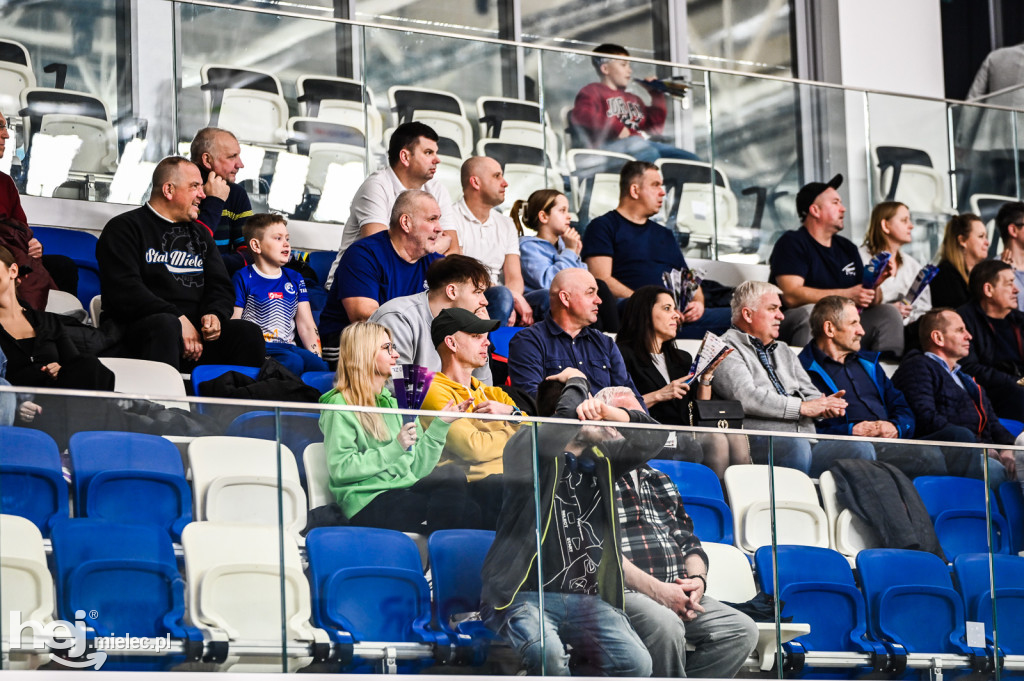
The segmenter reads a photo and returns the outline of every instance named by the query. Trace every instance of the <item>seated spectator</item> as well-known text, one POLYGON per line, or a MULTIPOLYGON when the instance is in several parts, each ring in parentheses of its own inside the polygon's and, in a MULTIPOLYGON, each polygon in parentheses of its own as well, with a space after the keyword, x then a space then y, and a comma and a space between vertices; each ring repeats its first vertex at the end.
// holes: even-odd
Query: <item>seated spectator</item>
MULTIPOLYGON (((0 392, 0 426, 9 426, 13 425, 17 406, 17 397, 15 392, 0 392)), ((7 361, 5 355, 0 350, 0 389, 12 386, 5 378, 6 367, 7 361)), ((2 150, 0 150, 0 155, 2 155, 2 150)))
POLYGON ((968 356, 961 361, 962 365, 989 394, 996 412, 1002 418, 1024 421, 1024 385, 1018 382, 1024 379, 1024 313, 1017 309, 1018 290, 1016 286, 1012 265, 998 260, 985 260, 971 270, 969 286, 973 299, 957 310, 973 339, 968 356))
MULTIPOLYGON (((399 355, 398 363, 423 366, 436 373, 441 370, 441 360, 431 339, 431 323, 442 310, 452 308, 466 309, 481 318, 487 318, 487 300, 484 294, 490 284, 489 272, 479 261, 464 255, 454 254, 434 261, 426 271, 427 291, 388 300, 371 315, 370 320, 389 328, 399 355)), ((472 370, 472 375, 484 385, 492 385, 492 375, 488 363, 472 370)))
POLYGON ((880 285, 881 302, 895 306, 903 318, 904 326, 913 322, 932 307, 930 291, 927 287, 911 305, 906 305, 898 301, 909 291, 922 267, 914 257, 902 251, 901 247, 911 244, 913 225, 908 207, 900 202, 888 201, 877 204, 872 212, 864 243, 860 248, 860 254, 864 265, 869 264, 872 258, 883 251, 891 254, 895 269, 880 285))
POLYGON ((1024 202, 1009 202, 1002 205, 995 220, 1004 248, 1002 259, 1010 263, 1013 268, 1016 285, 1018 289, 1018 309, 1024 311, 1024 202))
MULTIPOLYGON (((970 353, 971 336, 960 316, 948 308, 936 308, 922 316, 919 331, 922 350, 909 352, 893 376, 893 383, 905 396, 915 416, 917 437, 928 436, 941 441, 1003 445, 1014 444, 1014 438, 999 421, 985 392, 957 363, 970 353)), ((946 449, 946 464, 950 475, 983 478, 982 459, 977 450, 951 447, 946 449)), ((990 487, 994 488, 1017 473, 1014 456, 1010 450, 989 450, 988 466, 990 487)))
MULTIPOLYGON (((81 354, 66 333, 58 315, 25 307, 17 299, 16 286, 19 270, 14 257, 5 247, 0 246, 0 355, 3 359, 0 373, 6 384, 27 388, 48 388, 114 391, 114 374, 94 356, 81 354)), ((63 395, 21 395, 17 415, 20 422, 48 433, 62 448, 66 447, 69 436, 79 430, 123 429, 124 423, 120 411, 112 401, 90 400, 88 404, 63 395)))
POLYGON ((399 125, 390 136, 388 152, 388 167, 382 168, 370 175, 356 191, 351 204, 350 214, 343 229, 338 256, 332 266, 325 287, 329 290, 332 286, 337 268, 347 249, 358 240, 389 229, 393 206, 398 196, 407 190, 414 189, 426 191, 435 199, 440 209, 439 223, 445 234, 439 239, 436 253, 460 253, 451 197, 442 183, 434 177, 439 160, 437 153, 438 134, 429 126, 415 121, 399 125))
MULTIPOLYGON (((823 393, 843 392, 848 406, 842 416, 817 420, 816 431, 824 434, 882 438, 895 440, 915 438, 914 415, 903 394, 895 387, 882 368, 878 354, 860 350, 863 333, 856 304, 850 299, 839 296, 827 296, 814 305, 810 321, 813 339, 800 353, 799 359, 816 387, 823 393)), ((913 446, 894 442, 890 443, 873 443, 877 459, 893 465, 910 478, 926 475, 948 475, 943 452, 936 447, 923 445, 913 446)), ((927 435, 916 439, 939 440, 943 438, 927 435)))
MULTIPOLYGON (((536 320, 544 319, 550 309, 550 287, 555 274, 566 268, 586 268, 579 255, 582 249, 582 239, 577 231, 571 227, 568 200, 564 194, 554 189, 543 189, 533 192, 527 200, 516 200, 511 209, 511 216, 520 235, 519 245, 526 300, 531 306, 536 320), (534 230, 537 236, 524 236, 525 227, 534 230)), ((597 325, 601 330, 614 333, 618 331, 619 323, 617 300, 603 281, 598 281, 598 290, 601 300, 597 325)))
POLYGON ((970 273, 976 265, 988 258, 989 242, 985 225, 978 216, 971 214, 961 214, 950 219, 946 226, 939 254, 938 272, 929 286, 932 306, 957 308, 970 301, 971 296, 968 284, 970 273))
POLYGON ((247 265, 244 257, 237 252, 244 247, 248 240, 244 238, 243 227, 247 219, 253 215, 250 199, 243 187, 235 182, 238 171, 244 168, 240 146, 233 133, 219 128, 209 127, 199 130, 191 144, 191 160, 199 167, 204 183, 203 189, 205 197, 200 204, 198 221, 210 229, 229 275, 247 265))
MULTIPOLYGON (((687 269, 687 264, 672 231, 650 219, 660 211, 665 195, 661 174, 655 164, 636 161, 626 163, 620 173, 620 195, 618 207, 590 222, 583 239, 582 257, 595 278, 605 281, 613 294, 620 298, 629 298, 635 289, 647 285, 663 286, 663 274, 674 269, 687 269)), ((683 312, 683 325, 678 335, 683 338, 702 338, 707 330, 721 334, 729 325, 727 308, 705 308, 703 290, 699 290, 683 312)))
MULTIPOLYGON (((794 353, 778 341, 780 328, 783 318, 779 288, 769 283, 748 280, 736 288, 732 301, 732 327, 721 338, 736 351, 725 358, 716 371, 713 392, 717 398, 740 401, 745 412, 744 425, 747 429, 815 434, 814 419, 843 417, 848 406, 842 390, 823 394, 813 383, 794 353)), ((757 436, 750 436, 753 462, 768 464, 773 450, 775 465, 795 468, 815 477, 829 468, 833 461, 842 458, 875 460, 875 453, 871 443, 859 441, 820 440, 812 445, 812 439, 757 436)))
POLYGON ((786 311, 780 334, 782 341, 804 347, 811 339, 809 319, 814 303, 827 295, 840 295, 852 299, 862 311, 861 320, 866 332, 865 345, 867 349, 895 357, 902 355, 904 347, 903 316, 894 305, 882 303, 883 296, 881 287, 870 289, 863 286, 863 264, 856 245, 838 234, 844 227, 843 221, 846 210, 837 191, 844 177, 838 174, 827 183, 813 182, 801 187, 796 199, 797 212, 803 224, 800 229, 783 233, 777 240, 769 260, 771 270, 770 281, 779 286, 786 311))
MULTIPOLYGON (((711 399, 713 373, 707 373, 692 384, 690 371, 693 360, 690 354, 675 347, 676 330, 681 320, 672 295, 666 289, 655 286, 645 286, 636 290, 625 306, 620 331, 615 338, 628 372, 652 417, 662 424, 692 426, 692 401, 711 399)), ((705 464, 721 478, 729 465, 750 463, 750 455, 745 436, 719 433, 704 433, 692 434, 680 432, 670 436, 666 449, 659 457, 685 460, 705 464)))
MULTIPOLYGON (((615 488, 622 543, 624 577, 627 589, 624 609, 633 627, 647 648, 652 658, 652 676, 659 678, 697 677, 730 678, 735 676, 754 649, 758 640, 758 629, 749 617, 705 594, 709 563, 676 486, 668 476, 645 464, 616 479, 615 488), (694 650, 687 655, 686 644, 693 644, 694 650)), ((629 389, 613 388, 600 391, 597 397, 619 408, 638 408, 629 389)))
POLYGON ((426 272, 431 263, 443 257, 437 251, 442 232, 440 223, 441 209, 431 194, 421 190, 407 190, 399 195, 392 208, 389 229, 361 239, 345 252, 339 265, 339 274, 330 288, 325 306, 321 313, 319 328, 324 347, 325 358, 330 362, 338 361, 335 351, 340 333, 349 323, 368 320, 381 304, 398 297, 411 295, 426 290, 426 272))
POLYGON ((199 204, 204 195, 198 167, 181 157, 167 157, 156 166, 153 175, 153 190, 148 204, 112 218, 104 228, 96 248, 100 277, 105 326, 114 326, 124 334, 124 352, 130 356, 162 362, 186 371, 196 364, 227 364, 262 366, 266 347, 259 327, 245 320, 231 319, 233 295, 232 286, 209 230, 196 222, 199 204))
POLYGON ((631 62, 616 56, 628 57, 629 53, 623 46, 603 43, 592 51, 604 56, 593 56, 592 62, 600 81, 584 86, 577 95, 571 114, 571 124, 584 132, 590 147, 631 155, 639 160, 652 163, 660 158, 697 159, 696 154, 650 138, 663 132, 667 116, 666 96, 648 84, 653 78, 638 82, 643 85, 650 99, 649 106, 638 96, 626 90, 633 82, 631 62))
MULTIPOLYGON (((78 273, 76 264, 69 258, 61 255, 44 255, 42 245, 35 237, 22 207, 18 190, 10 176, 0 171, 0 244, 8 249, 14 256, 21 276, 17 297, 36 310, 45 310, 49 290, 58 289, 77 296, 78 273)), ((6 119, 0 113, 0 158, 4 155, 6 141, 10 136, 6 119)))
MULTIPOLYGON (((504 503, 495 538, 482 566, 481 614, 485 622, 517 651, 529 675, 561 675, 650 676, 652 658, 623 613, 624 589, 613 485, 618 478, 657 454, 664 442, 664 433, 633 428, 618 430, 605 426, 545 424, 521 430, 509 440, 504 453, 504 503), (557 517, 543 537, 539 553, 536 548, 537 506, 542 518, 557 517), (571 646, 577 664, 572 668, 566 646, 571 646), (539 600, 539 591, 544 590, 543 612, 539 600)), ((563 383, 555 405, 540 414, 594 421, 650 423, 644 411, 624 411, 588 396, 590 387, 582 373, 569 367, 551 379, 563 383)))
MULTIPOLYGON (((435 375, 421 407, 425 410, 437 410, 450 401, 461 403, 470 399, 469 411, 479 414, 518 415, 522 413, 508 394, 499 387, 486 386, 471 375, 473 371, 487 364, 489 358, 487 334, 497 328, 497 321, 481 319, 469 311, 458 307, 442 310, 432 322, 431 337, 441 358, 442 370, 435 375)), ((481 509, 481 529, 495 529, 500 511, 503 489, 503 450, 510 437, 518 430, 518 422, 464 418, 453 423, 449 429, 440 465, 451 465, 463 471, 469 482, 469 496, 481 509)))
POLYGON ((552 280, 549 315, 542 321, 517 333, 509 342, 508 370, 511 384, 529 394, 536 395, 538 386, 545 378, 559 373, 567 367, 581 369, 591 385, 597 390, 614 385, 626 385, 635 390, 619 351, 610 337, 591 327, 597 321, 599 300, 595 278, 585 270, 572 268, 560 271, 552 280))
POLYGON ((508 183, 504 180, 502 168, 493 158, 475 155, 464 162, 461 169, 462 199, 454 205, 454 214, 460 248, 463 253, 482 262, 490 273, 491 285, 486 291, 489 315, 503 326, 513 324, 513 311, 520 326, 527 326, 533 323, 532 309, 523 296, 524 286, 520 263, 520 251, 515 227, 511 219, 495 209, 505 201, 505 193, 508 183))
POLYGON ((234 274, 235 303, 232 319, 245 319, 261 327, 266 345, 266 354, 275 359, 297 376, 307 371, 327 371, 327 365, 322 358, 320 340, 312 314, 304 279, 296 271, 281 267, 289 262, 291 254, 286 218, 275 214, 258 214, 247 221, 243 229, 247 245, 256 261, 234 274), (296 335, 301 342, 301 346, 296 343, 296 335))
MULTIPOLYGON (((450 401, 439 410, 452 413, 452 417, 436 417, 426 429, 414 422, 402 424, 403 417, 393 413, 338 411, 322 411, 319 425, 323 432, 331 493, 351 524, 425 534, 441 529, 474 528, 480 511, 466 496, 466 477, 459 468, 452 466, 436 468, 450 425, 472 402, 468 400, 460 404, 450 401)), ((340 339, 342 353, 334 388, 320 398, 321 403, 395 409, 399 405, 385 386, 398 356, 386 327, 362 321, 346 328, 340 339)))

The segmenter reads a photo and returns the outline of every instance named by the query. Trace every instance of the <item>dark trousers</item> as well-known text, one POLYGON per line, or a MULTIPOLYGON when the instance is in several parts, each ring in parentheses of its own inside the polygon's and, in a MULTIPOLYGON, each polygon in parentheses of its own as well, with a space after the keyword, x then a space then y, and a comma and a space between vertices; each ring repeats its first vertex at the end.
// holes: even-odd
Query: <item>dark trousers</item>
POLYGON ((468 488, 469 497, 480 509, 478 529, 495 530, 502 506, 504 490, 504 480, 502 474, 495 474, 474 482, 469 483, 468 488))
MULTIPOLYGON (((203 351, 197 362, 191 362, 184 359, 184 344, 179 318, 171 313, 161 313, 148 316, 126 325, 124 338, 127 354, 133 357, 166 363, 181 371, 199 364, 227 364, 260 367, 266 355, 264 339, 260 327, 245 320, 227 320, 222 323, 220 336, 216 341, 210 342, 203 341, 203 351)), ((193 320, 193 325, 200 330, 199 320, 193 320)))
POLYGON ((50 273, 51 277, 59 290, 77 296, 79 276, 78 267, 71 258, 64 255, 52 254, 43 254, 42 261, 44 268, 50 273))
POLYGON ((479 526, 480 509, 468 496, 468 484, 462 469, 449 465, 436 468, 428 475, 409 488, 390 490, 381 493, 349 520, 352 525, 424 534, 446 529, 475 529, 479 526))

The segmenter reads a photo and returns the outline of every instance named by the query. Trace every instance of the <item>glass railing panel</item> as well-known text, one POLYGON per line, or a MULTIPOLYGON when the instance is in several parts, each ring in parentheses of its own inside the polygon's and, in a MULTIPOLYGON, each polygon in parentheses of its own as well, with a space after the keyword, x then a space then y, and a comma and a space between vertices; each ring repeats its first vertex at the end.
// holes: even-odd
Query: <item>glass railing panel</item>
MULTIPOLYGON (((955 176, 951 173, 946 106, 940 102, 869 93, 867 97, 867 116, 868 148, 859 150, 869 161, 869 208, 883 201, 898 201, 908 206, 916 228, 912 233, 913 241, 901 247, 920 262, 927 264, 938 251, 946 221, 957 212, 953 189, 955 176)), ((858 245, 863 242, 868 226, 868 219, 849 226, 850 236, 858 245)))
MULTIPOLYGON (((993 220, 1002 202, 1019 199, 1020 195, 1020 138, 1016 126, 1016 113, 1005 109, 985 107, 971 104, 949 104, 950 135, 953 140, 956 169, 957 205, 960 213, 978 213, 990 228, 994 228, 993 220)), ((1013 106, 1009 96, 998 95, 985 100, 986 105, 1013 106)), ((993 239, 993 254, 998 241, 993 239)))

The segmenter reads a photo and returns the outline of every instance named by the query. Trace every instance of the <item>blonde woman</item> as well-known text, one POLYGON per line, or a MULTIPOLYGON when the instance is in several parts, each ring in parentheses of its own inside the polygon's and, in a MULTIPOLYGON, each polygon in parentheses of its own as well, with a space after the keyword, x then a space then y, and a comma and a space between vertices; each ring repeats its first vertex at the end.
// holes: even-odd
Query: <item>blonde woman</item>
POLYGON ((900 250, 912 241, 913 224, 908 207, 902 203, 894 201, 878 203, 872 211, 864 244, 860 248, 860 253, 865 266, 877 254, 888 251, 892 256, 890 268, 895 267, 895 271, 880 284, 883 303, 891 303, 899 310, 903 318, 904 325, 912 323, 932 307, 930 290, 926 288, 912 305, 905 305, 898 300, 909 290, 922 267, 916 259, 900 250))
POLYGON ((947 223, 943 240, 940 249, 939 271, 930 285, 932 307, 945 307, 956 308, 968 302, 971 298, 968 286, 969 275, 974 266, 988 257, 989 241, 986 227, 979 216, 972 214, 961 214, 954 217, 947 223))
MULTIPOLYGON (((425 430, 416 422, 403 425, 401 415, 358 411, 323 411, 319 424, 324 433, 331 492, 351 524, 425 534, 440 529, 473 528, 479 515, 479 508, 467 498, 467 482, 463 472, 452 466, 435 468, 441 454, 450 424, 472 401, 459 404, 449 401, 441 411, 453 412, 452 416, 435 418, 425 430)), ((385 386, 398 356, 388 328, 370 322, 350 324, 341 334, 335 387, 321 398, 323 404, 396 409, 397 402, 385 386)))

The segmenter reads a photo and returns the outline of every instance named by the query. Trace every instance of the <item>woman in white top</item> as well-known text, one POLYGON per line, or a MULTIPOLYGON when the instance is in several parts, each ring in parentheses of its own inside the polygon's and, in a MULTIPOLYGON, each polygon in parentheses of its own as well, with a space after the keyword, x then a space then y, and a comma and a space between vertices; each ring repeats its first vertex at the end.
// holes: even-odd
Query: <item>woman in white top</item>
POLYGON ((915 321, 932 307, 930 291, 927 287, 911 306, 898 302, 908 291, 922 267, 916 259, 900 250, 903 245, 911 244, 913 225, 908 207, 902 203, 894 201, 888 201, 877 204, 872 212, 864 244, 859 248, 864 264, 869 263, 873 256, 881 252, 890 252, 896 269, 880 286, 882 293, 882 302, 894 304, 900 311, 905 325, 915 321))

